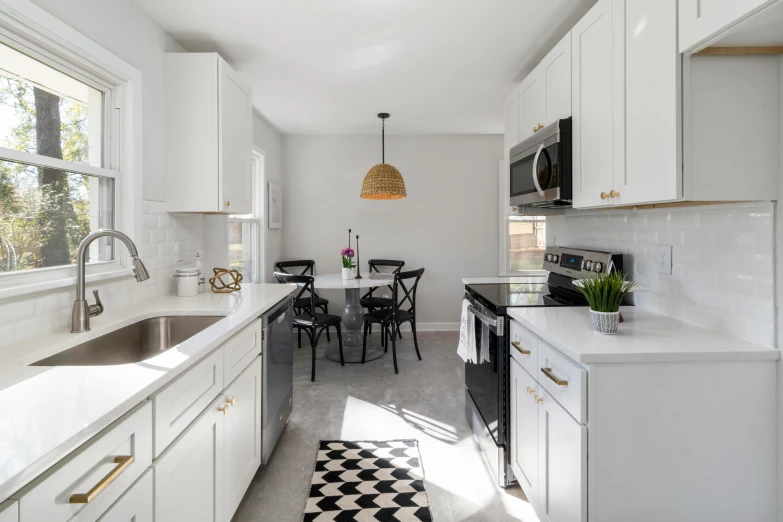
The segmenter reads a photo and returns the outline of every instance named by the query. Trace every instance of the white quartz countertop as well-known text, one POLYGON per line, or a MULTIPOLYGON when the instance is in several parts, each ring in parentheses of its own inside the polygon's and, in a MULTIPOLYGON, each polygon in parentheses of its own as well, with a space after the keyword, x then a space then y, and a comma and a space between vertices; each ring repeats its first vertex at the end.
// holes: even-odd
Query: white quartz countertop
POLYGON ((209 292, 193 297, 165 296, 117 310, 108 310, 102 315, 91 320, 91 331, 83 334, 57 333, 27 340, 19 345, 0 348, 0 475, 0 501, 5 499, 213 350, 234 334, 295 290, 296 285, 264 284, 244 284, 240 292, 231 294, 214 294, 209 292), (165 353, 139 363, 111 366, 73 367, 32 367, 28 364, 142 319, 165 315, 221 315, 226 317, 165 353))
POLYGON ((621 311, 624 319, 615 335, 601 335, 592 329, 588 307, 533 307, 509 309, 508 315, 573 360, 582 363, 597 363, 686 361, 777 360, 781 356, 778 350, 750 343, 709 330, 634 307, 623 307, 621 311))
POLYGON ((469 277, 461 279, 463 284, 486 284, 509 283, 513 284, 534 283, 546 283, 547 278, 543 275, 538 276, 505 276, 483 277, 469 277))

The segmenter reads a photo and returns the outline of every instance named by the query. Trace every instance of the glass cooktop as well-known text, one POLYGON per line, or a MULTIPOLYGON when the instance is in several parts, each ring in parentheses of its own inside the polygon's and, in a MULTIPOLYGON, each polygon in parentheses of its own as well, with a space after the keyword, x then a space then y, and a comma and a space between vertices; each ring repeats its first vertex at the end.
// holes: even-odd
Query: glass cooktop
POLYGON ((512 307, 570 306, 579 306, 584 304, 581 297, 570 292, 563 292, 562 290, 545 283, 494 283, 490 284, 471 284, 467 285, 471 292, 481 300, 483 304, 498 313, 504 313, 505 308, 512 307))

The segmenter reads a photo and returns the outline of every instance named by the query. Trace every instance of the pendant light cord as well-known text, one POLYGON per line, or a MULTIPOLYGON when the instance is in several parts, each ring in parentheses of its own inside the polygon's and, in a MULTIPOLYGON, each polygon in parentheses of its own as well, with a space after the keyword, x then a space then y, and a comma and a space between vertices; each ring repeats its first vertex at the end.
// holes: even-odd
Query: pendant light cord
POLYGON ((385 118, 382 118, 382 163, 386 164, 385 163, 385 118))

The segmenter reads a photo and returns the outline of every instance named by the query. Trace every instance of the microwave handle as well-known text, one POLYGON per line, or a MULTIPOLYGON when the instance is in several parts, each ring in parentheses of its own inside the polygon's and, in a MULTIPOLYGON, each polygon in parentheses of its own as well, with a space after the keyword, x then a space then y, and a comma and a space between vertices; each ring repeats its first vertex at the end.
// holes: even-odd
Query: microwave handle
POLYGON ((541 143, 536 153, 533 161, 532 170, 532 175, 533 181, 537 191, 541 197, 544 197, 544 192, 541 187, 538 181, 537 168, 539 158, 541 153, 545 147, 544 143, 541 143))

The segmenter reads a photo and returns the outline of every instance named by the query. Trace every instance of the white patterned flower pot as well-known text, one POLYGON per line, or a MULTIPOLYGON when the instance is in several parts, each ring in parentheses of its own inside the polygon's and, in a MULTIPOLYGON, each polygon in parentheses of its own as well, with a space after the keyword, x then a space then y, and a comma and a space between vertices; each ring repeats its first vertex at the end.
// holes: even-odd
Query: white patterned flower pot
POLYGON ((616 333, 619 325, 619 316, 620 312, 602 312, 590 310, 591 319, 594 330, 601 334, 608 335, 612 335, 616 333))
POLYGON ((342 279, 344 280, 353 279, 354 277, 352 268, 347 268, 343 267, 342 270, 342 279))

